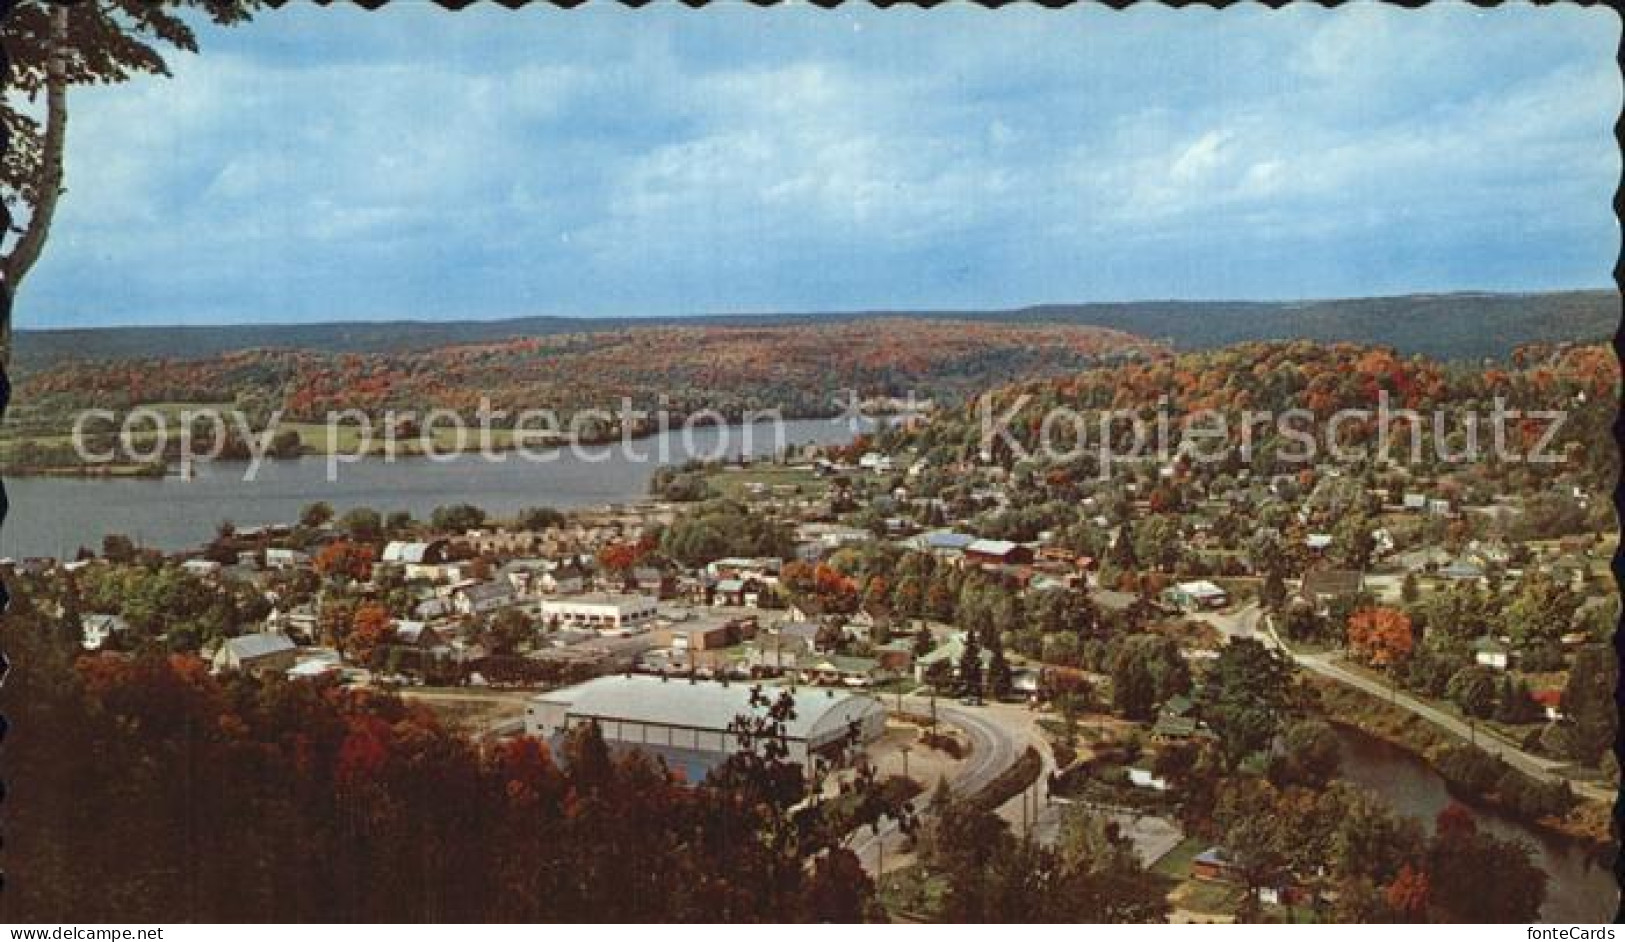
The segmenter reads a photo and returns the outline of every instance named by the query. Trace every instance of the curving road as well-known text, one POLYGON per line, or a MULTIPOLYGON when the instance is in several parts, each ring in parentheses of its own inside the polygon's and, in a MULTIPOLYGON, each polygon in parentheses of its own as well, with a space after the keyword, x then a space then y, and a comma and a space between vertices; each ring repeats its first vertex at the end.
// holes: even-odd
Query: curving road
MULTIPOLYGON (((1025 730, 1013 723, 1000 722, 997 708, 968 708, 942 705, 939 699, 937 714, 940 719, 964 731, 970 742, 971 751, 966 763, 949 782, 949 790, 955 797, 962 798, 979 792, 1016 762, 1029 740, 1025 730)), ((865 829, 857 835, 849 846, 871 875, 879 875, 884 854, 900 854, 905 840, 894 821, 887 819, 880 823, 878 830, 865 829)), ((917 701, 922 705, 927 702, 925 698, 907 697, 904 701, 917 701)), ((1041 773, 1040 788, 1044 786, 1044 777, 1041 773)))

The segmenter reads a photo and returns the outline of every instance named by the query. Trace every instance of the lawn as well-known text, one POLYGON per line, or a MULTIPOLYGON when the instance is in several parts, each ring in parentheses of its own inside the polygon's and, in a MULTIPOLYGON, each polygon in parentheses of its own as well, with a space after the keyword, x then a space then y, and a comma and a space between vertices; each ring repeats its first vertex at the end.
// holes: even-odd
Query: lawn
POLYGON ((1235 913, 1245 892, 1242 887, 1224 883, 1192 880, 1185 883, 1176 892, 1176 906, 1192 912, 1215 915, 1231 915, 1235 913))
POLYGON ((1192 861, 1207 847, 1207 842, 1197 837, 1187 837, 1151 866, 1151 871, 1159 875, 1182 881, 1190 878, 1190 868, 1192 861))
POLYGON ((948 887, 946 877, 929 873, 923 866, 916 864, 883 875, 879 881, 878 896, 888 913, 930 919, 940 912, 948 887))
POLYGON ((773 488, 784 485, 796 486, 804 496, 815 497, 822 495, 827 489, 828 484, 811 470, 774 465, 763 465, 740 470, 722 470, 712 474, 706 480, 712 491, 720 496, 734 500, 747 501, 752 497, 752 485, 761 485, 767 495, 771 495, 773 488))

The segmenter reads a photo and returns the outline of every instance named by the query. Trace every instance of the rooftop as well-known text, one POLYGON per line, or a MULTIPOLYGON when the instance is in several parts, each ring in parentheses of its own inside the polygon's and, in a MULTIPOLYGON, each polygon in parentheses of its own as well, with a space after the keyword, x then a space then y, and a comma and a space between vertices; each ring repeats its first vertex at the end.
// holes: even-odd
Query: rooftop
MULTIPOLYGON (((645 675, 617 675, 597 678, 582 684, 545 693, 533 698, 534 702, 566 704, 571 715, 720 730, 728 728, 738 717, 763 712, 751 706, 752 689, 760 689, 773 702, 790 688, 769 687, 669 679, 645 675)), ((786 725, 787 734, 791 739, 807 740, 842 731, 848 723, 882 707, 871 698, 833 690, 813 690, 805 688, 794 691, 795 715, 786 725)))

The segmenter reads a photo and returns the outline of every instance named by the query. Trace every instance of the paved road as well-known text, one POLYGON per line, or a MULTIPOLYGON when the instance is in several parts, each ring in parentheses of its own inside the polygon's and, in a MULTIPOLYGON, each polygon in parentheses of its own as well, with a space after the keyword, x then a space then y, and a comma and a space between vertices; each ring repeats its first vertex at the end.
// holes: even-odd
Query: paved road
MULTIPOLYGON (((975 794, 1015 763, 1030 739, 1018 725, 1000 717, 1001 708, 944 706, 939 699, 937 709, 938 718, 963 730, 970 741, 971 751, 966 764, 949 782, 950 793, 961 798, 975 794)), ((905 839, 892 820, 881 821, 878 831, 866 829, 852 840, 850 847, 870 874, 879 874, 883 856, 902 854, 905 839)), ((927 699, 907 697, 905 703, 911 702, 923 712, 927 699)), ((923 797, 928 797, 934 783, 928 783, 923 797)), ((1040 788, 1044 778, 1040 775, 1040 788)))
POLYGON ((1231 612, 1199 612, 1188 615, 1192 620, 1201 621, 1214 627, 1227 640, 1240 637, 1254 637, 1259 622, 1260 610, 1259 603, 1250 602, 1231 612))
POLYGON ((1616 797, 1614 793, 1594 784, 1569 780, 1559 772, 1567 763, 1534 755, 1484 729, 1476 729, 1448 712, 1372 678, 1339 665, 1331 654, 1297 653, 1282 642, 1271 623, 1254 611, 1254 623, 1263 622, 1265 630, 1258 633, 1258 637, 1265 643, 1287 652, 1299 666, 1396 705, 1464 740, 1471 742, 1523 772, 1540 779, 1567 782, 1581 796, 1612 803, 1616 797))

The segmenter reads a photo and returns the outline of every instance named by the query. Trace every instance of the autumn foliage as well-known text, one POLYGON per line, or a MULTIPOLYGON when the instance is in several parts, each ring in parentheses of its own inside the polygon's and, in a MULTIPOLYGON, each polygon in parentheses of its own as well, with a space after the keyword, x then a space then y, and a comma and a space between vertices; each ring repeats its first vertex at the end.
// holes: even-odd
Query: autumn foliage
POLYGON ((1414 644, 1413 628, 1409 617, 1402 611, 1385 607, 1367 607, 1354 612, 1348 619, 1347 634, 1349 648, 1355 656, 1376 667, 1390 667, 1402 662, 1409 656, 1414 644))
POLYGON ((561 757, 530 738, 479 744, 392 695, 319 682, 212 675, 195 656, 101 654, 79 658, 50 638, 48 622, 19 601, 6 617, 6 645, 15 665, 8 678, 6 878, 0 916, 5 922, 128 921, 148 922, 819 921, 872 914, 872 887, 848 851, 836 846, 817 869, 789 859, 769 836, 764 809, 723 789, 679 784, 660 766, 639 757, 615 758, 590 727, 563 744, 561 757))

